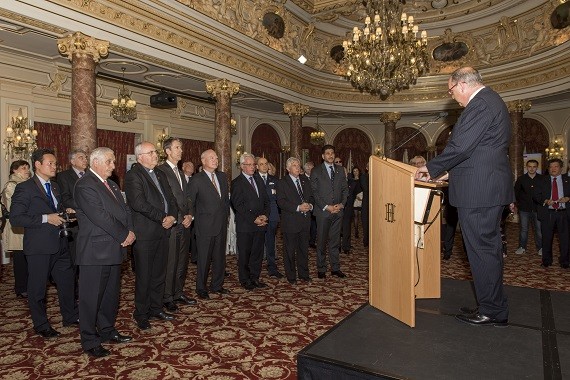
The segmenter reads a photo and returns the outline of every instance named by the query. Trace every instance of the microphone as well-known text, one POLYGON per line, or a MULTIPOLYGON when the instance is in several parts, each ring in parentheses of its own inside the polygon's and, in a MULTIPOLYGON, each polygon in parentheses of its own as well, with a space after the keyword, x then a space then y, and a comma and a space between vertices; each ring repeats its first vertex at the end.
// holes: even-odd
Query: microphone
POLYGON ((440 112, 434 119, 426 122, 419 127, 417 131, 413 134, 406 140, 400 144, 396 147, 391 149, 388 153, 392 153, 397 150, 401 148, 407 143, 419 134, 420 134, 423 129, 430 123, 434 122, 440 119, 441 118, 448 116, 448 112, 443 111, 445 112, 440 112))

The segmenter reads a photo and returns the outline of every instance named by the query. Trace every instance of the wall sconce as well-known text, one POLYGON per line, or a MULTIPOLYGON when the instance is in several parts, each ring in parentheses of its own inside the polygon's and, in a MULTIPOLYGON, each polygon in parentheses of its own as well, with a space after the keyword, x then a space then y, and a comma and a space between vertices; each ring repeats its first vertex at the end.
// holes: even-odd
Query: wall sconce
POLYGON ((561 139, 557 136, 551 146, 545 149, 545 151, 547 159, 552 159, 556 158, 561 159, 563 158, 564 151, 564 147, 560 145, 560 141, 561 139))
POLYGON ((282 151, 283 153, 287 153, 290 152, 290 146, 286 141, 285 145, 282 146, 282 151))
POLYGON ((18 159, 27 159, 37 147, 36 138, 37 140, 38 132, 30 121, 29 123, 28 117, 24 117, 20 107, 17 116, 11 118, 11 122, 6 127, 6 137, 2 145, 6 151, 5 156, 5 160, 17 158, 18 159))
POLYGON ((237 122, 232 115, 231 119, 230 120, 230 125, 231 135, 236 135, 237 133, 237 122))
POLYGON ((165 128, 163 128, 162 131, 159 136, 158 136, 156 145, 159 158, 161 162, 165 160, 167 156, 163 148, 163 145, 164 141, 170 137, 167 133, 165 128))
POLYGON ((241 141, 237 143, 236 150, 236 165, 239 166, 240 164, 240 158, 241 156, 244 152, 244 148, 241 142, 241 141))
POLYGON ((374 154, 375 155, 379 157, 383 156, 383 150, 380 144, 376 144, 374 154))

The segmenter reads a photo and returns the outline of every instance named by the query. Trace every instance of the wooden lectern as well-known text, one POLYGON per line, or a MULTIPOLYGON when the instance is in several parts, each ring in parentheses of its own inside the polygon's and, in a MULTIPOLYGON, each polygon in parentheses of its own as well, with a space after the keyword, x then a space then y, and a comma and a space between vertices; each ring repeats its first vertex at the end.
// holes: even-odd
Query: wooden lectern
POLYGON ((371 156, 369 163, 370 199, 369 254, 369 301, 371 305, 412 327, 415 327, 415 298, 441 298, 440 263, 440 228, 441 218, 438 214, 441 206, 441 196, 429 190, 436 190, 441 184, 421 182, 414 179, 417 168, 391 159, 371 156), (426 202, 420 201, 427 197, 431 197, 431 206, 425 213, 426 202), (433 221, 431 225, 422 223, 433 221))

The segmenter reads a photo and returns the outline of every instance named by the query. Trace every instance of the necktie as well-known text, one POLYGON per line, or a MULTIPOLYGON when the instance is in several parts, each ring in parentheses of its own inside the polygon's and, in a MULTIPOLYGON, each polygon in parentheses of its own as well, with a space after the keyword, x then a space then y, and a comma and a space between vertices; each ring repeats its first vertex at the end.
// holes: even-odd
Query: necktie
POLYGON ((54 202, 51 190, 51 184, 48 182, 45 183, 46 192, 50 206, 54 212, 57 210, 54 202))
POLYGON ((334 165, 331 165, 330 168, 330 177, 332 182, 334 182, 335 174, 334 165))
POLYGON ((184 187, 183 187, 181 179, 178 168, 176 167, 174 167, 173 170, 177 179, 179 184, 180 184, 181 188, 184 189, 184 187))
POLYGON ((221 197, 221 194, 216 183, 215 179, 215 175, 213 172, 211 175, 211 182, 212 182, 215 189, 221 197))
POLYGON ((249 180, 251 185, 258 196, 259 196, 259 192, 258 194, 257 189, 256 187, 252 176, 248 178, 250 179, 249 180))
POLYGON ((114 193, 108 183, 107 180, 102 181, 104 182, 104 184, 109 191, 113 196, 116 200, 116 197, 114 193))
MULTIPOLYGON (((552 197, 551 197, 553 201, 557 201, 559 199, 558 192, 558 188, 557 184, 556 177, 553 178, 552 187, 552 197)), ((554 209, 558 209, 559 207, 559 203, 553 203, 552 206, 554 209)))
POLYGON ((159 191, 163 198, 165 207, 164 209, 165 213, 168 213, 168 201, 167 201, 159 182, 158 178, 154 170, 149 170, 149 174, 153 182, 159 191))
POLYGON ((80 178, 83 177, 84 173, 85 172, 81 171, 80 170, 79 175, 80 178))
POLYGON ((302 202, 304 202, 304 197, 302 189, 300 183, 299 179, 297 177, 296 182, 296 184, 298 192, 301 198, 302 202))
POLYGON ((264 175, 263 174, 262 178, 264 182, 265 186, 267 183, 267 177, 264 175))

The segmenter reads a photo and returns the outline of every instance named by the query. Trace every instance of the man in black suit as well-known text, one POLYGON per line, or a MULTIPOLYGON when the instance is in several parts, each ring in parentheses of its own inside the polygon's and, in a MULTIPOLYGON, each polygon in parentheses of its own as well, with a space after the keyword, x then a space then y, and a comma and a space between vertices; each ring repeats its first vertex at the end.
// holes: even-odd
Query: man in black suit
MULTIPOLYGON (((45 338, 52 338, 61 334, 52 328, 48 320, 46 310, 46 286, 50 275, 56 283, 60 308, 64 326, 70 326, 78 323, 78 312, 75 303, 75 277, 70 258, 67 238, 60 233, 64 220, 59 214, 64 211, 58 184, 49 180, 56 174, 56 159, 53 151, 46 149, 38 149, 32 153, 32 159, 35 175, 29 180, 20 183, 16 186, 12 199, 10 214, 10 221, 13 226, 24 228, 24 252, 28 265, 28 302, 35 331, 45 338)), ((75 212, 71 208, 66 212, 75 212)))
MULTIPOLYGON (((311 225, 310 230, 309 247, 314 248, 316 248, 316 242, 317 230, 316 219, 314 214, 311 214, 311 225)), ((314 163, 311 161, 307 161, 303 166, 303 173, 309 181, 310 184, 310 179, 311 173, 314 167, 314 163)))
POLYGON ((169 245, 165 283, 164 302, 166 308, 170 311, 174 311, 178 310, 176 303, 188 305, 192 305, 196 304, 196 300, 185 295, 184 288, 189 260, 190 231, 191 217, 185 191, 186 187, 186 181, 183 174, 177 166, 183 154, 181 139, 170 137, 163 142, 163 148, 167 156, 167 160, 156 168, 162 171, 168 180, 168 184, 173 194, 177 204, 178 210, 177 223, 170 229, 169 245))
POLYGON ((549 175, 545 175, 540 178, 535 190, 533 198, 537 206, 537 215, 540 222, 542 235, 542 267, 549 267, 553 262, 552 247, 553 239, 555 230, 557 230, 559 239, 560 249, 560 255, 559 262, 561 267, 565 269, 569 268, 569 237, 568 214, 570 212, 567 208, 570 197, 570 180, 568 176, 562 175, 562 170, 563 162, 559 159, 550 159, 548 162, 548 169, 549 175))
POLYGON ((317 227, 317 264, 318 278, 325 278, 327 266, 326 257, 326 248, 328 242, 329 255, 331 270, 331 274, 340 278, 346 277, 344 273, 340 270, 340 260, 339 256, 340 248, 340 235, 341 231, 344 206, 347 200, 348 194, 348 188, 346 174, 342 166, 334 164, 335 156, 335 148, 331 145, 324 145, 322 149, 322 157, 324 161, 322 164, 314 168, 311 173, 311 184, 315 201, 315 207, 313 211, 316 217, 317 227))
POLYGON ((275 250, 275 240, 276 232, 280 219, 279 209, 277 203, 277 197, 276 190, 277 178, 267 172, 269 168, 267 159, 263 157, 259 157, 257 160, 257 170, 265 186, 265 188, 270 204, 270 212, 268 216, 268 220, 267 229, 265 235, 265 256, 267 263, 267 270, 270 277, 281 279, 283 276, 277 268, 275 250))
POLYGON ((165 288, 166 262, 168 251, 168 240, 170 229, 176 222, 178 211, 177 205, 165 175, 159 170, 155 170, 158 162, 158 154, 153 144, 149 142, 143 142, 135 145, 135 153, 137 161, 127 173, 125 177, 125 190, 127 202, 132 211, 133 225, 137 240, 133 247, 133 254, 135 261, 135 310, 133 316, 141 330, 145 330, 151 327, 148 319, 153 318, 164 320, 173 320, 174 316, 163 311, 163 299, 165 288))
MULTIPOLYGON (((56 181, 60 188, 63 207, 75 209, 76 206, 73 195, 75 183, 84 175, 86 170, 88 161, 86 152, 81 149, 74 149, 69 155, 71 166, 70 168, 57 174, 55 181, 56 181)), ((70 225, 72 234, 68 237, 70 254, 73 267, 76 265, 76 241, 78 233, 78 225, 77 221, 73 221, 70 225)))
POLYGON ((533 225, 536 249, 539 256, 542 256, 542 241, 541 224, 538 219, 537 210, 537 205, 534 201, 533 198, 537 185, 542 179, 542 175, 537 172, 539 164, 537 160, 531 159, 526 162, 527 172, 516 179, 514 189, 520 224, 519 229, 519 245, 515 253, 522 254, 526 252, 529 228, 529 222, 533 225))
POLYGON ((300 160, 294 157, 290 157, 286 163, 286 168, 289 174, 283 177, 277 184, 277 202, 282 212, 281 229, 283 234, 284 248, 284 266, 287 279, 290 284, 296 284, 297 280, 297 274, 299 279, 306 282, 310 281, 308 262, 308 251, 311 220, 311 215, 313 208, 314 199, 311 186, 309 181, 304 175, 300 175, 300 160))
POLYGON ((198 296, 202 299, 209 299, 207 281, 211 265, 212 271, 210 290, 215 293, 230 294, 229 290, 223 288, 226 259, 226 246, 229 211, 229 194, 226 174, 216 170, 218 166, 218 155, 212 150, 206 150, 201 154, 202 170, 193 176, 187 188, 190 205, 190 213, 194 218, 193 222, 196 234, 197 262, 196 291, 198 296))
POLYGON ((255 157, 251 154, 245 153, 240 156, 240 163, 242 171, 232 182, 230 199, 235 215, 238 256, 238 275, 241 285, 248 290, 268 287, 265 283, 259 281, 261 270, 266 229, 269 212, 269 200, 263 183, 260 177, 254 176, 255 170, 255 157))
POLYGON ((508 307, 507 298, 503 288, 503 260, 500 227, 501 215, 505 206, 509 204, 514 207, 513 175, 510 166, 508 154, 511 132, 511 122, 506 105, 498 94, 483 84, 480 74, 474 68, 466 67, 456 70, 450 77, 448 83, 449 93, 459 104, 465 108, 454 127, 448 143, 443 152, 424 166, 417 169, 416 178, 428 179, 442 177, 445 172, 449 171, 449 202, 457 208, 465 245, 471 267, 479 309, 462 308, 463 314, 457 314, 457 319, 468 324, 506 326, 508 322, 508 307))
POLYGON ((367 248, 369 245, 369 164, 367 161, 366 166, 366 170, 361 174, 360 179, 360 187, 363 194, 362 197, 361 214, 361 218, 363 234, 363 247, 367 248))
POLYGON ((135 240, 130 210, 124 201, 118 185, 109 179, 115 167, 115 156, 111 149, 104 147, 94 149, 90 156, 90 168, 75 185, 74 194, 77 218, 81 226, 77 240, 77 264, 80 268, 79 285, 79 312, 81 343, 83 350, 93 357, 103 357, 109 355, 110 351, 102 347, 100 343, 109 341, 120 343, 131 341, 131 337, 119 333, 115 327, 115 323, 119 305, 121 270, 121 264, 126 252, 126 247, 132 244, 135 240))

